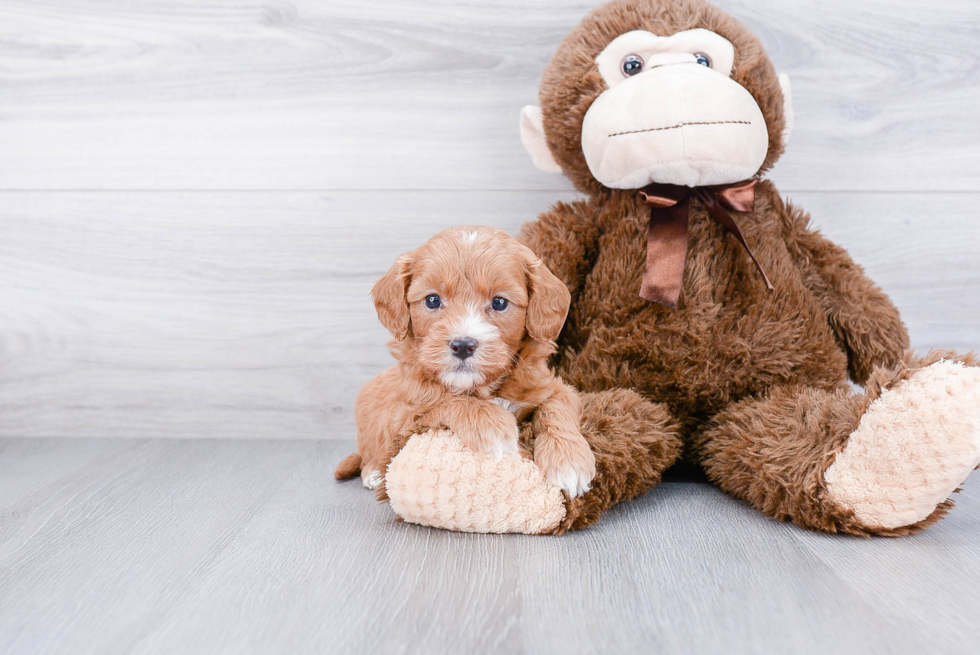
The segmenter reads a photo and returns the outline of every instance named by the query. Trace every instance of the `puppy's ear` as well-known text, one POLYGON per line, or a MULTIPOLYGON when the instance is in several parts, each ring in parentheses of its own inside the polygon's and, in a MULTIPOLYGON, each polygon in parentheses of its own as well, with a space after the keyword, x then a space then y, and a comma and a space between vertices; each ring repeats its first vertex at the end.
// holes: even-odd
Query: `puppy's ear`
POLYGON ((410 323, 410 311, 406 296, 411 279, 411 271, 414 260, 414 253, 405 253, 399 257, 389 270, 374 286, 371 293, 379 319, 397 340, 404 340, 408 335, 410 323))
POLYGON ((529 297, 529 301, 526 317, 526 330, 533 339, 540 341, 555 341, 561 332, 570 307, 571 297, 566 285, 559 279, 528 248, 526 266, 529 297))

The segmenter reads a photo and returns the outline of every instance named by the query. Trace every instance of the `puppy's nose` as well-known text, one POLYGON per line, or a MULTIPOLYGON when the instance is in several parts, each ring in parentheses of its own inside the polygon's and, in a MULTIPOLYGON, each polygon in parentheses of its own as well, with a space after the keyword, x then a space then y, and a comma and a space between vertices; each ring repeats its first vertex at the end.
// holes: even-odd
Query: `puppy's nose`
POLYGON ((475 350, 477 347, 477 342, 472 338, 467 337, 460 339, 455 339, 449 343, 454 356, 462 360, 466 359, 473 355, 475 350))

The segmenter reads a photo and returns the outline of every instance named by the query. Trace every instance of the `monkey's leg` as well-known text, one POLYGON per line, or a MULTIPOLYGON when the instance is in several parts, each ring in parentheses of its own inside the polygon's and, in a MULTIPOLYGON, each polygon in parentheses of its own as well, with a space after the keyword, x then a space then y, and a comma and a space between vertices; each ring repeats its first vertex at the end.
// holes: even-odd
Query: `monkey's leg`
POLYGON ((662 473, 678 459, 683 449, 677 424, 664 406, 646 400, 634 391, 621 389, 582 394, 583 409, 581 430, 592 449, 596 459, 596 474, 590 490, 583 496, 566 502, 567 514, 555 533, 582 528, 596 522, 604 512, 616 504, 646 492, 660 481, 662 473))
POLYGON ((521 532, 535 534, 558 534, 594 523, 611 506, 647 491, 660 480, 661 473, 677 459, 682 449, 675 422, 662 406, 647 401, 631 390, 614 390, 583 395, 582 432, 595 455, 597 470, 590 490, 581 497, 570 498, 555 485, 548 483, 532 459, 534 435, 531 422, 525 422, 521 437, 523 457, 507 456, 499 459, 469 450, 448 431, 401 435, 394 439, 385 464, 378 499, 389 501, 397 514, 407 521, 440 528, 477 532, 521 532))
POLYGON ((894 370, 875 369, 864 396, 843 388, 834 392, 805 387, 776 388, 763 397, 743 400, 722 411, 695 443, 695 453, 711 479, 728 493, 745 500, 772 518, 791 520, 808 529, 866 535, 898 536, 915 532, 941 519, 952 506, 949 496, 980 462, 980 371, 972 357, 959 357, 951 353, 936 353, 923 360, 909 356, 894 370))

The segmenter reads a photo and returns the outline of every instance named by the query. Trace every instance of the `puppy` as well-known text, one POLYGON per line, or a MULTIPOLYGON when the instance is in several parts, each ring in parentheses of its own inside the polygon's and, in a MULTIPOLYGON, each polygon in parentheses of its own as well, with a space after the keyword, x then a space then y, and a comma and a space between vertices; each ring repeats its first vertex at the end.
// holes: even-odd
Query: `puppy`
POLYGON ((546 477, 574 497, 585 493, 595 475, 595 458, 579 427, 581 407, 577 393, 554 375, 547 365, 570 306, 570 295, 564 284, 525 246, 502 231, 484 227, 462 227, 442 231, 416 250, 402 255, 371 291, 379 318, 395 338, 387 345, 398 363, 366 384, 356 399, 357 453, 342 461, 335 474, 338 479, 360 474, 365 487, 376 488, 381 481, 385 457, 393 438, 431 429, 449 428, 473 451, 501 455, 518 452, 518 423, 531 418, 534 440, 533 458, 546 477))

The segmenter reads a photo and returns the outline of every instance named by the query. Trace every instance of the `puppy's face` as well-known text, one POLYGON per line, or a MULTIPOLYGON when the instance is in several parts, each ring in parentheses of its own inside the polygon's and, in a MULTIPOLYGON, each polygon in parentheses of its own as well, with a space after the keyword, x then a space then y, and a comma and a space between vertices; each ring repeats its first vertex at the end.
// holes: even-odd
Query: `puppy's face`
POLYGON ((420 366, 431 379, 438 380, 453 392, 464 393, 496 383, 510 370, 525 338, 549 341, 556 339, 564 322, 570 302, 568 290, 527 248, 502 231, 481 227, 452 228, 437 235, 419 249, 401 256, 389 273, 376 284, 373 294, 380 319, 396 338, 409 346, 412 361, 420 366))

